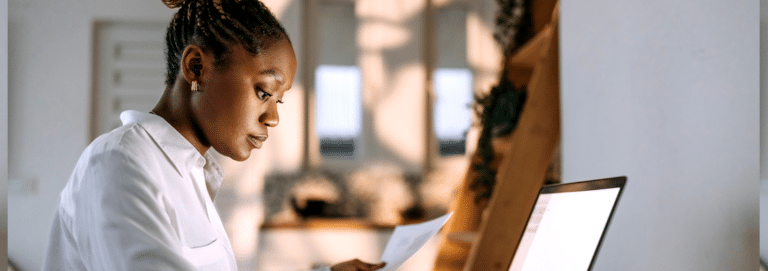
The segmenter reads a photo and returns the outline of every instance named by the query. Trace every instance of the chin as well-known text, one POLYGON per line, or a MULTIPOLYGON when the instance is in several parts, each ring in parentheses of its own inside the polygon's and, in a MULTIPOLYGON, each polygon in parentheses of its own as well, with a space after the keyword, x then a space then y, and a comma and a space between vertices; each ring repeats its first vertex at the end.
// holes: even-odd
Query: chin
POLYGON ((234 150, 230 149, 225 152, 220 152, 220 154, 236 161, 241 162, 246 160, 250 157, 251 153, 249 150, 242 150, 236 149, 234 150))
POLYGON ((246 160, 250 157, 250 151, 246 152, 240 153, 237 153, 228 157, 236 161, 241 162, 245 161, 246 160))

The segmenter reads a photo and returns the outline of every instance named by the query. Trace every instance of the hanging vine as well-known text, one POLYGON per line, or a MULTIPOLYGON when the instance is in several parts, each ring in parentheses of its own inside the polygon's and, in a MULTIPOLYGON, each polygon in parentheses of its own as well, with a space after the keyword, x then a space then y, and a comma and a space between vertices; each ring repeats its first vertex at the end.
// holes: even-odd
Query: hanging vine
MULTIPOLYGON (((473 108, 480 121, 481 133, 478 140, 476 160, 472 161, 472 166, 478 174, 472 184, 472 189, 476 191, 476 201, 489 199, 492 195, 496 180, 497 171, 492 165, 495 155, 491 142, 493 138, 503 137, 511 133, 517 125, 520 114, 527 98, 527 93, 524 86, 516 86, 503 75, 498 83, 486 96, 476 96, 473 108)), ((530 8, 530 0, 497 0, 499 7, 496 20, 496 30, 493 37, 501 46, 504 52, 505 58, 510 56, 521 46, 534 36, 530 8)), ((505 70, 502 74, 507 74, 505 70)))

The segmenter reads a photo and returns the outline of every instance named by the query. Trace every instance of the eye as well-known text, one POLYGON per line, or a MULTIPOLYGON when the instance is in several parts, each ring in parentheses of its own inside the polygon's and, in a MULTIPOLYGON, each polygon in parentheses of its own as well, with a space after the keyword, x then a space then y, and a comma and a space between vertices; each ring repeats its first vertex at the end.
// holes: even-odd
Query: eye
POLYGON ((259 88, 257 88, 257 95, 259 99, 263 101, 267 99, 273 95, 265 91, 259 88))

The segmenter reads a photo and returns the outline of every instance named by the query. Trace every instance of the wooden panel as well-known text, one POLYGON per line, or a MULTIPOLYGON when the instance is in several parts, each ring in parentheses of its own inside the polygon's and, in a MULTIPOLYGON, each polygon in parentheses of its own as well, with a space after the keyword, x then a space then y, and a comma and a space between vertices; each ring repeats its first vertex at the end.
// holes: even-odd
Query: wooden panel
MULTIPOLYGON (((477 173, 471 165, 466 174, 463 182, 457 193, 456 197, 453 201, 450 209, 454 213, 451 218, 441 230, 444 234, 441 238, 435 265, 433 270, 438 271, 450 271, 462 269, 470 252, 471 244, 456 237, 458 235, 471 235, 478 231, 481 219, 481 212, 487 204, 486 200, 479 202, 475 200, 477 193, 471 188, 472 182, 476 179, 477 173)), ((481 159, 476 153, 471 157, 473 162, 481 159)))
POLYGON ((558 0, 533 0, 531 8, 534 33, 538 33, 546 27, 550 22, 553 14, 552 12, 558 0))
POLYGON ((547 169, 552 159, 560 135, 559 88, 558 34, 557 6, 551 24, 539 34, 549 36, 548 41, 544 43, 543 53, 534 68, 531 80, 528 87, 529 95, 518 126, 512 135, 512 147, 504 157, 497 176, 497 184, 487 210, 487 219, 482 222, 479 239, 473 245, 466 263, 464 270, 489 271, 504 270, 510 261, 523 231, 537 193, 544 181, 547 169))

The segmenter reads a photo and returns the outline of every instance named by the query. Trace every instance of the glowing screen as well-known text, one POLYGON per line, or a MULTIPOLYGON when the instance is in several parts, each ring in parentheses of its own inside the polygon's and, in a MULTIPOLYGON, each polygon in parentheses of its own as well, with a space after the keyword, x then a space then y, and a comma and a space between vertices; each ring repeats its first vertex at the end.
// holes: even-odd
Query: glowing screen
POLYGON ((525 271, 540 270, 588 270, 613 208, 619 196, 620 188, 612 188, 584 191, 540 194, 514 256, 509 270, 521 270, 525 271))

